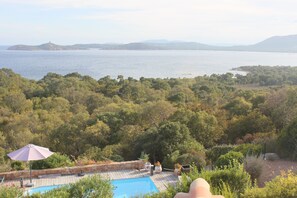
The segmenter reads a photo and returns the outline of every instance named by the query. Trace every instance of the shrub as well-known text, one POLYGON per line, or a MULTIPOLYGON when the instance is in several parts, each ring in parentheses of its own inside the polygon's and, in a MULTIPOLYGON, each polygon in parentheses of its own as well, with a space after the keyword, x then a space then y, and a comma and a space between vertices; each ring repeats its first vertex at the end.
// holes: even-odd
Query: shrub
POLYGON ((6 162, 8 163, 2 164, 0 166, 0 172, 6 172, 11 171, 11 167, 9 162, 6 162))
POLYGON ((120 144, 115 144, 113 145, 108 145, 102 149, 102 153, 101 151, 102 157, 104 159, 111 159, 113 155, 118 155, 122 156, 123 155, 122 148, 123 146, 120 144))
POLYGON ((226 166, 233 165, 234 162, 244 163, 243 162, 244 157, 242 153, 233 151, 231 151, 226 154, 220 156, 216 162, 216 164, 215 162, 216 167, 222 167, 226 166))
POLYGON ((172 169, 177 162, 177 159, 180 155, 179 151, 176 151, 170 154, 167 154, 167 155, 164 159, 162 163, 163 164, 163 168, 164 167, 172 169))
POLYGON ((280 147, 281 150, 279 151, 281 156, 291 158, 292 160, 296 160, 297 158, 297 119, 295 119, 282 131, 278 139, 278 143, 280 147))
POLYGON ((77 166, 90 165, 98 163, 94 160, 88 158, 84 156, 79 156, 77 160, 75 161, 75 165, 77 166))
POLYGON ((264 148, 264 153, 280 153, 278 152, 280 148, 279 147, 276 135, 273 136, 264 143, 263 142, 264 148))
POLYGON ((244 143, 251 143, 254 139, 255 138, 253 134, 249 134, 249 133, 245 135, 242 139, 244 143))
POLYGON ((15 186, 10 186, 0 185, 0 197, 3 198, 21 197, 23 194, 23 190, 15 186))
MULTIPOLYGON (((5 148, 4 150, 1 146, 0 149, 0 172, 4 172, 9 171, 11 170, 10 161, 4 159, 6 158, 6 153, 5 148)), ((0 142, 1 140, 1 131, 0 133, 0 142)))
POLYGON ((104 159, 101 149, 98 147, 94 147, 96 146, 92 147, 91 147, 84 152, 83 154, 78 157, 78 159, 87 159, 97 161, 102 161, 106 159, 105 157, 104 159))
MULTIPOLYGON (((5 158, 6 154, 6 152, 4 148, 0 147, 0 165, 7 163, 6 162, 5 158)), ((1 137, 1 131, 0 133, 0 139, 1 137)))
POLYGON ((210 149, 206 152, 207 159, 211 161, 213 163, 215 163, 220 156, 225 154, 232 150, 235 147, 231 145, 221 145, 219 146, 215 146, 210 149))
POLYGON ((143 162, 148 162, 149 160, 149 154, 147 154, 143 151, 142 151, 140 156, 139 159, 140 160, 145 161, 143 162))
POLYGON ((170 168, 174 168, 174 164, 179 163, 184 165, 186 164, 190 164, 194 163, 201 168, 202 168, 206 165, 205 158, 205 150, 203 146, 201 144, 194 140, 190 140, 185 143, 186 144, 179 145, 178 150, 175 151, 170 154, 167 154, 162 163, 164 167, 170 168))
POLYGON ((106 146, 103 150, 98 147, 95 146, 91 147, 78 157, 77 164, 81 165, 84 164, 89 164, 90 161, 96 162, 103 161, 114 161, 119 162, 124 161, 124 156, 123 158, 124 153, 122 151, 123 146, 120 144, 116 144, 118 145, 110 145, 106 146))
POLYGON ((232 165, 227 166, 222 169, 216 169, 213 171, 204 171, 200 173, 199 177, 201 177, 208 181, 211 187, 214 188, 222 189, 223 182, 230 187, 231 191, 239 195, 241 193, 242 193, 247 189, 251 187, 251 182, 250 175, 244 170, 243 165, 240 164, 236 162, 232 165))
POLYGON ((189 153, 181 155, 177 158, 176 162, 183 165, 189 164, 193 164, 198 167, 199 170, 201 170, 206 164, 205 160, 198 155, 193 155, 189 153))
POLYGON ((203 178, 210 184, 212 193, 215 194, 215 193, 225 195, 226 198, 231 197, 237 197, 247 189, 251 187, 250 175, 244 170, 243 165, 237 162, 232 165, 227 166, 222 169, 216 169, 212 171, 203 170, 199 172, 197 167, 193 167, 191 172, 188 174, 182 174, 181 180, 176 187, 169 186, 167 191, 161 194, 163 196, 153 196, 156 197, 173 198, 177 192, 189 192, 189 189, 191 182, 198 178, 203 178))
POLYGON ((148 195, 144 195, 143 198, 171 198, 175 196, 174 194, 173 196, 169 195, 169 194, 166 190, 165 192, 161 192, 148 195))
POLYGON ((262 158, 261 157, 251 156, 247 156, 244 160, 244 167, 246 171, 250 174, 252 181, 253 181, 259 178, 262 172, 263 166, 264 166, 264 162, 262 158))
POLYGON ((290 171, 286 173, 283 173, 279 176, 278 176, 271 181, 266 183, 265 187, 263 188, 253 188, 249 190, 248 190, 241 196, 244 198, 259 198, 266 197, 270 198, 274 197, 289 198, 297 197, 297 187, 296 189, 297 183, 297 175, 294 174, 290 171))
MULTIPOLYGON (((278 136, 276 133, 277 132, 272 131, 274 132, 262 133, 257 133, 253 134, 254 139, 252 143, 257 144, 261 144, 263 145, 269 143, 271 141, 276 141, 276 140, 278 136)), ((267 152, 266 150, 265 152, 267 152)), ((269 150, 268 152, 270 152, 269 150)), ((274 146, 275 148, 275 145, 274 146)))
POLYGON ((70 159, 70 158, 65 155, 59 154, 60 153, 55 153, 48 158, 43 160, 33 161, 32 164, 32 168, 35 169, 42 169, 53 168, 69 166, 73 166, 74 164, 70 159))
POLYGON ((124 161, 124 158, 121 156, 117 154, 113 154, 110 158, 110 160, 117 162, 121 162, 124 161))
POLYGON ((25 168, 25 164, 23 162, 19 161, 13 161, 12 163, 11 161, 11 166, 12 170, 24 170, 25 168))
POLYGON ((204 156, 205 155, 205 151, 204 146, 195 140, 193 139, 191 139, 189 140, 183 144, 179 145, 178 148, 179 152, 184 154, 185 153, 199 153, 199 154, 204 156))
POLYGON ((240 152, 245 156, 250 155, 254 155, 259 156, 261 154, 262 150, 262 145, 258 144, 240 144, 242 145, 236 146, 233 150, 233 151, 240 152))
POLYGON ((70 197, 69 186, 67 185, 68 186, 64 186, 60 188, 59 188, 49 191, 44 194, 34 194, 29 197, 31 198, 57 198, 55 197, 60 198, 68 198, 70 197))
POLYGON ((223 195, 224 197, 225 198, 235 198, 239 196, 235 193, 237 192, 233 192, 228 184, 224 182, 221 182, 221 184, 219 188, 217 187, 213 187, 212 189, 212 193, 218 195, 223 195))
POLYGON ((100 197, 101 198, 112 198, 113 196, 113 187, 110 182, 111 181, 105 180, 103 180, 99 175, 95 175, 93 176, 87 177, 82 179, 75 183, 67 185, 57 189, 55 189, 46 193, 39 195, 40 198, 46 198, 59 197, 68 198, 81 197, 96 198, 100 197))
MULTIPOLYGON (((267 196, 266 191, 262 188, 251 188, 253 189, 248 189, 242 196, 241 194, 241 198, 266 198, 267 196)), ((272 196, 271 198, 273 198, 272 196)))
POLYGON ((113 187, 110 182, 111 181, 105 180, 104 180, 98 175, 94 175, 96 176, 87 177, 82 179, 75 183, 70 185, 69 189, 70 195, 70 197, 84 197, 95 198, 99 197, 108 198, 112 198, 113 196, 113 187))

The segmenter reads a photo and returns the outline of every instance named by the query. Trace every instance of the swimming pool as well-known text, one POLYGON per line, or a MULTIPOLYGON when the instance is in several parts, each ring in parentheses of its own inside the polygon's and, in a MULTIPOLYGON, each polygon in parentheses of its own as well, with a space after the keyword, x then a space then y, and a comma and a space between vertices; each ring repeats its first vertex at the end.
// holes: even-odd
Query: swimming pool
MULTIPOLYGON (((112 184, 115 188, 113 192, 114 194, 114 198, 127 198, 135 196, 143 195, 149 193, 154 193, 159 192, 153 181, 148 177, 143 177, 139 178, 134 178, 126 179, 112 180, 111 182, 112 184)), ((54 185, 50 186, 44 186, 33 188, 29 190, 28 189, 28 194, 31 195, 35 193, 44 193, 53 189, 61 187, 63 185, 54 185)))
POLYGON ((151 177, 144 177, 140 178, 135 178, 125 179, 113 180, 111 183, 115 186, 114 193, 114 198, 127 198, 138 195, 143 195, 149 193, 154 193, 159 192, 157 188, 153 182, 150 178, 151 177))

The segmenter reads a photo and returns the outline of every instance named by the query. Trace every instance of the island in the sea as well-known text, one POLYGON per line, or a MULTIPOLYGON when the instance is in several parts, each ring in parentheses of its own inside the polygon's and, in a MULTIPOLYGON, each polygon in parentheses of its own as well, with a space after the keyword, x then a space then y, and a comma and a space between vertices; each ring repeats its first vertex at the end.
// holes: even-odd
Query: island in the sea
POLYGON ((25 50, 29 51, 44 50, 56 51, 59 50, 81 50, 86 48, 83 48, 77 47, 73 45, 69 46, 58 45, 51 42, 49 42, 47 43, 35 46, 31 45, 15 45, 8 48, 8 50, 25 50))
POLYGON ((26 50, 30 51, 37 50, 85 50, 89 49, 112 50, 209 50, 232 51, 244 51, 267 52, 297 52, 297 35, 291 35, 287 36, 277 36, 271 37, 265 40, 255 44, 251 45, 225 46, 221 46, 209 45, 195 42, 173 41, 160 40, 139 42, 124 44, 86 44, 64 45, 58 45, 50 42, 40 45, 35 46, 27 45, 17 45, 9 47, 8 50, 26 50))

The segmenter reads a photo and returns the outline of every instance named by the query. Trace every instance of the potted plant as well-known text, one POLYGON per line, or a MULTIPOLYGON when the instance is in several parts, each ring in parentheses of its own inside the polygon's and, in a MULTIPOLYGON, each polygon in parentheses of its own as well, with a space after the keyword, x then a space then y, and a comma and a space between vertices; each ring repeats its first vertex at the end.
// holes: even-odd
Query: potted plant
POLYGON ((149 154, 147 154, 143 152, 142 151, 139 159, 140 161, 141 159, 144 163, 144 169, 149 170, 150 170, 151 164, 149 161, 149 154))
POLYGON ((174 174, 176 175, 180 175, 181 173, 181 171, 182 165, 178 163, 177 162, 174 166, 175 170, 174 168, 174 174))
POLYGON ((162 167, 160 162, 158 161, 154 164, 155 166, 155 172, 159 173, 162 172, 162 167))

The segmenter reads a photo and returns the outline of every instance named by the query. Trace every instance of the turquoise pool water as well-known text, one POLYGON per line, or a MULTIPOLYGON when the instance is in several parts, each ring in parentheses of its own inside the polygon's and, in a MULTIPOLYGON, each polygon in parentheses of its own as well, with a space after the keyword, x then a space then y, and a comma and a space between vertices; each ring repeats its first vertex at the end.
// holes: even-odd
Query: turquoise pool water
POLYGON ((127 198, 138 195, 143 195, 148 193, 152 193, 159 192, 152 180, 148 177, 144 177, 140 178, 122 179, 117 180, 113 180, 112 183, 115 187, 114 194, 114 198, 127 198))
MULTIPOLYGON (((159 192, 152 180, 148 177, 143 177, 139 178, 123 179, 116 180, 112 180, 111 182, 113 186, 114 184, 115 189, 114 190, 114 198, 127 198, 139 195, 143 195, 148 193, 152 193, 159 192)), ((44 193, 53 189, 61 187, 63 185, 54 185, 50 186, 43 186, 35 188, 33 188, 28 191, 29 195, 31 195, 35 193, 44 193)))

